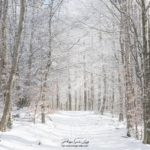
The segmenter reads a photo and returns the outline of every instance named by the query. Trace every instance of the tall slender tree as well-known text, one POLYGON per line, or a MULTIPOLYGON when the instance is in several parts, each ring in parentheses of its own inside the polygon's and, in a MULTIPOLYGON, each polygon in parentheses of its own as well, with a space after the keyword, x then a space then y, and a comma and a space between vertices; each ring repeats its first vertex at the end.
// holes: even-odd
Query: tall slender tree
POLYGON ((8 81, 6 86, 5 99, 5 104, 3 112, 2 118, 0 122, 0 130, 2 131, 6 131, 9 121, 9 120, 11 113, 12 99, 13 83, 15 81, 15 77, 17 70, 19 54, 19 48, 21 40, 22 31, 23 31, 24 22, 25 10, 26 0, 20 0, 20 13, 19 20, 18 29, 15 36, 15 41, 13 49, 13 53, 12 64, 10 73, 8 81))

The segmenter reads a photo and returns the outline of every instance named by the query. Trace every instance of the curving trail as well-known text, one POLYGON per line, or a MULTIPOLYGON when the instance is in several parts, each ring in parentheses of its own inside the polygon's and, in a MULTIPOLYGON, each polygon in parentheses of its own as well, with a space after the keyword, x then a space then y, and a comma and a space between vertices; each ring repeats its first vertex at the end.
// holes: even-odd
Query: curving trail
POLYGON ((59 112, 51 116, 52 122, 49 121, 46 125, 38 124, 35 125, 28 122, 21 122, 19 121, 15 123, 14 129, 9 132, 5 133, 1 133, 0 150, 57 150, 150 150, 150 146, 141 144, 141 141, 138 141, 132 138, 125 138, 124 136, 126 132, 125 129, 125 125, 119 123, 117 119, 112 119, 111 117, 98 115, 93 112, 59 112), (74 139, 77 139, 79 143, 70 143, 76 145, 84 145, 88 141, 87 147, 62 147, 62 142, 68 145, 68 141, 74 141, 74 139))
MULTIPOLYGON (((101 150, 149 150, 150 146, 146 146, 142 144, 141 143, 141 142, 131 138, 125 138, 126 131, 125 129, 125 125, 119 123, 117 119, 112 119, 111 117, 107 116, 102 116, 94 114, 94 112, 61 112, 56 114, 52 117, 55 125, 56 125, 54 129, 50 131, 52 132, 50 133, 57 133, 57 137, 58 136, 60 141, 59 142, 56 140, 58 146, 60 142, 61 144, 61 140, 66 138, 72 140, 79 137, 85 139, 89 141, 88 147, 76 148, 69 148, 69 150, 72 149, 101 150)), ((63 148, 61 147, 57 149, 66 149, 68 148, 63 148)))

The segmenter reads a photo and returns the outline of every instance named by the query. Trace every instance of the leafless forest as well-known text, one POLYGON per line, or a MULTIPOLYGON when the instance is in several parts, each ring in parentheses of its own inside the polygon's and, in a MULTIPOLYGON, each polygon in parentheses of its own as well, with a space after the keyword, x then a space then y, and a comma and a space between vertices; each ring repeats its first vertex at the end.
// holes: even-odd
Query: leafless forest
POLYGON ((31 120, 36 123, 36 118, 40 116, 42 124, 46 122, 48 114, 58 111, 94 111, 102 115, 108 113, 114 117, 118 117, 118 121, 126 121, 127 133, 127 137, 133 137, 139 140, 143 140, 143 143, 150 144, 150 0, 0 0, 0 115, 0 131, 4 132, 13 127, 14 119, 20 115, 15 113, 17 110, 26 109, 31 113, 31 120))

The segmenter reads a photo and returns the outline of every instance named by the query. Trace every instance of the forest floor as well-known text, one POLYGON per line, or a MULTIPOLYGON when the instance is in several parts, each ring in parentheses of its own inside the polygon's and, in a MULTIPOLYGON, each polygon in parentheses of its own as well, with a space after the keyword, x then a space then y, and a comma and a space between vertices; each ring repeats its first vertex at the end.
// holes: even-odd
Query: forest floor
POLYGON ((133 138, 125 138, 126 132, 124 123, 119 123, 118 120, 107 115, 102 116, 96 114, 92 112, 65 112, 61 111, 63 112, 58 112, 54 114, 50 115, 51 119, 49 119, 45 125, 38 123, 34 124, 24 119, 19 119, 14 121, 14 125, 13 129, 5 133, 0 133, 0 150, 75 150, 81 149, 84 150, 150 150, 150 146, 142 144, 142 142, 138 141, 133 138))

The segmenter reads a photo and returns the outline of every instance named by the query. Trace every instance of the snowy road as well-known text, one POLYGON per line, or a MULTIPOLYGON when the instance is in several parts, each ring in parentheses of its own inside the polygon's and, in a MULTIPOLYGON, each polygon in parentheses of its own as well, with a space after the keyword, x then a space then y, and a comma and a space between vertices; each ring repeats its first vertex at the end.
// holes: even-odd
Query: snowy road
POLYGON ((125 132, 125 126, 119 123, 117 119, 113 119, 108 116, 103 116, 97 115, 92 112, 59 112, 51 116, 53 121, 46 124, 47 125, 37 124, 36 125, 26 122, 16 122, 13 130, 6 133, 1 133, 0 140, 1 138, 0 145, 0 150, 76 150, 80 149, 85 150, 150 150, 150 146, 144 145, 141 142, 131 138, 124 138, 125 132), (68 142, 72 142, 75 140, 77 141, 69 144, 74 146, 78 145, 79 146, 84 146, 85 142, 87 147, 62 147, 62 142, 69 146, 68 142))

